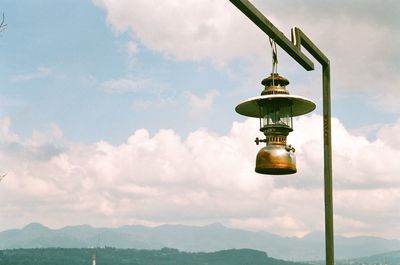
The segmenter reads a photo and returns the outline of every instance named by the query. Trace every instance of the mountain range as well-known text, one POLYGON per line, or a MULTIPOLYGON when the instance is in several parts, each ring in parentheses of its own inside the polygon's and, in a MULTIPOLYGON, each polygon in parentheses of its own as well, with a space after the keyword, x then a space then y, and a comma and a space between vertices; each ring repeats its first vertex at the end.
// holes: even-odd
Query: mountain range
MULTIPOLYGON (((70 226, 59 229, 51 229, 39 223, 31 223, 23 228, 8 230, 0 232, 0 249, 62 247, 60 248, 79 248, 102 247, 106 246, 120 248, 150 249, 173 248, 190 252, 211 252, 228 249, 240 249, 244 248, 258 250, 266 252, 268 256, 280 259, 301 261, 310 260, 319 260, 324 259, 325 248, 324 243, 324 234, 320 232, 313 232, 301 238, 295 237, 284 237, 266 232, 254 232, 229 228, 217 223, 204 226, 166 225, 155 227, 148 227, 139 225, 123 226, 116 228, 96 228, 88 225, 70 226)), ((375 237, 349 237, 335 236, 335 258, 340 259, 349 259, 375 255, 387 252, 400 250, 400 240, 391 240, 375 237)))

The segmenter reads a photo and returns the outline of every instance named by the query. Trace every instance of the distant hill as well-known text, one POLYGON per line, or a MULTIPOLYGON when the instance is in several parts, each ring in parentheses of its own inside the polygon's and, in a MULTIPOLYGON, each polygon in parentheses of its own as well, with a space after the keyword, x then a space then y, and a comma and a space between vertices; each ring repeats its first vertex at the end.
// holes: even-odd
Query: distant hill
POLYGON ((337 265, 375 265, 379 264, 384 265, 399 265, 400 263, 400 251, 396 251, 394 252, 390 252, 372 256, 359 258, 357 259, 353 259, 337 262, 337 265))
POLYGON ((235 250, 227 250, 209 253, 195 253, 181 252, 175 249, 166 248, 159 250, 146 250, 107 248, 79 249, 47 248, 45 249, 26 249, 4 250, 0 251, 0 264, 26 265, 27 264, 54 265, 85 265, 92 264, 92 258, 95 254, 97 264, 128 265, 151 265, 155 264, 172 265, 245 265, 307 265, 304 263, 289 262, 268 257, 266 253, 258 251, 245 249, 235 250))
MULTIPOLYGON (((312 233, 302 238, 290 237, 283 237, 265 232, 253 232, 228 228, 220 224, 213 224, 205 226, 165 225, 152 228, 143 226, 124 226, 117 228, 95 228, 87 225, 77 226, 70 226, 54 230, 37 223, 32 223, 21 229, 16 229, 0 232, 0 249, 33 248, 47 248, 51 247, 72 248, 85 248, 105 246, 120 248, 151 249, 172 248, 192 252, 211 252, 229 249, 252 249, 267 252, 270 257, 288 260, 320 260, 325 258, 324 237, 323 233, 312 233)), ((341 237, 336 237, 335 243, 336 259, 346 259, 374 255, 386 252, 400 250, 400 240, 390 240, 373 237, 355 237, 351 238, 341 237)))
MULTIPOLYGON (((400 263, 400 251, 396 251, 392 252, 389 252, 371 256, 363 257, 359 258, 351 259, 336 260, 335 263, 337 265, 399 265, 400 263)), ((314 261, 310 264, 317 265, 325 265, 325 261, 314 261)))

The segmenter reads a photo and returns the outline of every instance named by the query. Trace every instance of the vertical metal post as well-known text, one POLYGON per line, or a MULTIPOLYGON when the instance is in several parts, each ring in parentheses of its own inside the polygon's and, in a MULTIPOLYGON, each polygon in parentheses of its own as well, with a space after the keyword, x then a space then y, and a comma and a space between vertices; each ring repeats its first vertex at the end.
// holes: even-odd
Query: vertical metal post
POLYGON ((330 82, 330 67, 329 62, 325 65, 323 65, 322 70, 323 94, 323 112, 324 156, 324 190, 325 212, 325 237, 326 259, 326 265, 334 265, 334 242, 333 219, 333 197, 332 190, 333 192, 332 181, 332 156, 331 133, 331 113, 330 82))
POLYGON ((307 36, 298 28, 294 27, 292 30, 292 41, 288 40, 283 33, 278 30, 268 19, 247 0, 229 0, 261 29, 265 33, 271 38, 296 61, 308 71, 314 70, 314 65, 301 51, 301 47, 305 48, 322 66, 323 112, 323 127, 324 149, 324 189, 325 223, 325 239, 326 261, 326 265, 334 265, 334 241, 333 218, 333 198, 332 175, 332 156, 331 133, 331 108, 330 85, 330 61, 307 36))
POLYGON ((330 61, 312 42, 299 28, 294 27, 292 30, 292 41, 299 51, 302 45, 322 66, 322 83, 323 105, 323 127, 324 149, 324 186, 325 232, 326 265, 334 265, 334 239, 333 216, 333 197, 332 174, 332 154, 331 131, 331 107, 330 84, 330 61))

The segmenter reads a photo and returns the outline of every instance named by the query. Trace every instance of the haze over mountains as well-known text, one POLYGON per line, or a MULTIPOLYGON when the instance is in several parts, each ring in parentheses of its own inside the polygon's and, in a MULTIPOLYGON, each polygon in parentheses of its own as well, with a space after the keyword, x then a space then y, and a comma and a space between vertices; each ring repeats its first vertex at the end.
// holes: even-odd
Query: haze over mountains
MULTIPOLYGON (((324 234, 319 232, 311 233, 302 238, 292 237, 283 237, 267 232, 253 232, 228 228, 220 224, 213 224, 202 226, 164 225, 152 228, 138 225, 115 228, 95 228, 87 225, 75 226, 69 226, 59 229, 50 229, 38 223, 32 223, 21 229, 14 229, 0 232, 0 249, 21 248, 44 248, 48 247, 81 248, 109 246, 119 248, 154 249, 160 249, 164 247, 175 248, 183 251, 198 252, 209 252, 227 249, 233 249, 248 248, 267 252, 270 257, 288 260, 313 260, 324 259, 324 234)), ((337 236, 335 240, 335 255, 338 259, 362 257, 400 250, 400 240, 391 240, 374 237, 348 237, 337 236)))

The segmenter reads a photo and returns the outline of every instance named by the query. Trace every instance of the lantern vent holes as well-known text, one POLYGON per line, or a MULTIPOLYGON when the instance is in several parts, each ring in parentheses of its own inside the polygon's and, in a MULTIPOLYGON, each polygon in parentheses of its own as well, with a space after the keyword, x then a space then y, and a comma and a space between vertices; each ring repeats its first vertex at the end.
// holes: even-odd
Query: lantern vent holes
POLYGON ((263 142, 267 144, 280 145, 286 145, 286 141, 287 137, 285 136, 268 136, 264 139, 259 139, 258 136, 255 140, 256 145, 259 145, 260 142, 263 142))
POLYGON ((273 144, 286 145, 286 137, 284 136, 270 136, 266 138, 267 145, 268 144, 273 144))

